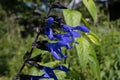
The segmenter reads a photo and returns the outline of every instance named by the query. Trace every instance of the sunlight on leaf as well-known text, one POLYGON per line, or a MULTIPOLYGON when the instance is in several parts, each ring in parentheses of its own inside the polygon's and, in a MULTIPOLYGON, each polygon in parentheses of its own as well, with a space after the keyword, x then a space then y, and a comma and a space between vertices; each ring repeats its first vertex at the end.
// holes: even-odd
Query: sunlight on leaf
POLYGON ((89 49, 89 45, 87 44, 89 44, 87 40, 85 40, 82 36, 81 38, 77 38, 76 41, 80 43, 78 44, 76 44, 76 49, 79 59, 82 70, 85 71, 86 66, 88 62, 89 51, 88 51, 89 49))
POLYGON ((64 19, 65 19, 67 25, 72 26, 76 26, 80 25, 81 17, 81 13, 80 12, 75 10, 74 10, 67 9, 63 10, 64 19))
POLYGON ((100 45, 100 39, 99 38, 96 34, 91 31, 89 32, 91 33, 86 33, 87 36, 91 41, 92 42, 97 45, 100 45))
POLYGON ((101 80, 100 77, 100 71, 99 66, 96 55, 94 50, 88 41, 88 40, 82 37, 80 38, 75 39, 78 40, 76 41, 80 43, 78 44, 76 44, 76 49, 79 59, 79 60, 81 67, 82 71, 84 72, 86 68, 86 67, 88 63, 90 67, 92 72, 97 79, 100 80, 101 80))

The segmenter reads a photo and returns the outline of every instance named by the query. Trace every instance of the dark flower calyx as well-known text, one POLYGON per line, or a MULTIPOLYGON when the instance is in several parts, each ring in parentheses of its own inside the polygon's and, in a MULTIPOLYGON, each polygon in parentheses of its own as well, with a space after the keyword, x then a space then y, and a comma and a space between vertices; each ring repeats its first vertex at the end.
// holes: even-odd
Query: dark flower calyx
POLYGON ((43 55, 40 54, 28 60, 30 61, 41 62, 42 57, 41 56, 43 55))
POLYGON ((53 4, 51 8, 57 8, 62 9, 66 9, 68 8, 64 6, 59 2, 57 2, 53 4))
POLYGON ((33 43, 32 47, 33 46, 35 48, 41 49, 42 50, 46 50, 46 44, 49 42, 45 40, 46 41, 40 41, 33 43))
POLYGON ((38 69, 42 69, 43 67, 43 66, 38 64, 38 63, 34 61, 29 61, 29 59, 26 63, 37 68, 38 69))

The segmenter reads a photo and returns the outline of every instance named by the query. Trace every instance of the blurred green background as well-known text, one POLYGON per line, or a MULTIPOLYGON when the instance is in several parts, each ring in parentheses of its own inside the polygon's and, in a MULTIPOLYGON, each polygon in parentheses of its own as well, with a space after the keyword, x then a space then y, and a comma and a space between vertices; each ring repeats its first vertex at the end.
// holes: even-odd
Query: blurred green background
MULTIPOLYGON (((36 30, 39 26, 39 22, 42 21, 42 16, 46 15, 49 7, 50 0, 49 1, 45 0, 0 0, 0 80, 11 80, 16 74, 22 64, 23 60, 23 56, 27 50, 28 51, 31 47, 32 43, 34 40, 36 34, 35 33, 36 30), (36 22, 36 16, 39 16, 39 20, 38 18, 36 22), (35 16, 36 13, 40 13, 36 15, 35 16), (18 19, 21 18, 22 16, 22 19, 18 19)), ((95 3, 97 8, 98 14, 98 19, 97 23, 94 23, 91 18, 85 7, 83 6, 82 2, 73 6, 73 8, 81 12, 90 25, 90 30, 97 34, 100 40, 101 45, 99 46, 92 44, 95 50, 100 66, 100 72, 102 80, 120 80, 120 18, 119 20, 120 13, 117 17, 113 18, 110 12, 110 7, 108 6, 112 6, 112 3, 120 3, 120 1, 118 0, 105 1, 101 2, 103 0, 100 0, 100 2, 96 0, 95 3)), ((78 63, 76 62, 80 62, 76 59, 75 59, 77 55, 72 55, 73 60, 71 64, 72 70, 66 77, 64 73, 60 72, 56 72, 57 76, 59 80, 94 80, 92 75, 89 75, 90 72, 86 69, 86 72, 82 73, 78 63)), ((47 52, 36 49, 33 56, 37 54, 37 53, 41 53, 44 55, 42 60, 42 64, 47 65, 56 65, 62 62, 56 61, 55 61, 47 52)), ((42 73, 41 72, 29 66, 24 69, 23 73, 38 74, 42 73)), ((63 5, 70 5, 71 0, 60 0, 60 1, 63 5)), ((52 14, 62 16, 62 12, 58 10, 54 10, 52 14), (59 14, 55 13, 58 12, 59 14)), ((114 12, 113 12, 115 16, 118 13, 114 12)), ((39 37, 43 39, 44 39, 44 36, 39 37)), ((66 64, 63 65, 67 65, 67 62, 66 64)), ((67 61, 70 62, 70 60, 67 61)), ((59 0, 55 0, 58 1, 59 1, 59 0)))

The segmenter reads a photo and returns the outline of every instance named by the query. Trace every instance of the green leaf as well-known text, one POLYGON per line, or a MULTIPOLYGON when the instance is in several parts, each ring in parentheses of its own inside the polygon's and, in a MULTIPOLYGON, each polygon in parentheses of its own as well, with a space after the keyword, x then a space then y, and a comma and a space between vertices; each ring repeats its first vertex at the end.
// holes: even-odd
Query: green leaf
POLYGON ((94 33, 90 31, 90 32, 86 34, 87 36, 91 41, 92 42, 97 45, 100 45, 100 41, 97 35, 94 33))
POLYGON ((89 64, 90 67, 92 72, 97 79, 97 80, 101 80, 100 75, 100 71, 98 62, 96 56, 95 52, 93 48, 90 44, 88 40, 82 37, 81 38, 77 38, 76 41, 80 43, 78 44, 76 44, 76 51, 78 55, 80 64, 82 71, 85 71, 86 69, 87 64, 89 64))
POLYGON ((92 17, 95 23, 96 21, 97 23, 97 9, 95 4, 93 0, 83 0, 83 3, 89 12, 92 17))
POLYGON ((89 44, 87 40, 82 37, 81 38, 77 38, 76 41, 80 43, 78 44, 76 44, 76 50, 79 58, 81 69, 82 67, 82 71, 85 71, 86 67, 86 66, 88 62, 89 50, 88 52, 89 48, 89 45, 87 44, 89 44))
POLYGON ((88 58, 89 59, 89 63, 91 70, 93 74, 97 79, 97 80, 101 80, 100 74, 100 70, 98 61, 94 50, 92 46, 91 47, 91 51, 88 58))
POLYGON ((64 80, 65 76, 66 78, 66 73, 62 71, 58 71, 56 70, 54 71, 56 75, 59 80, 64 80))
POLYGON ((67 9, 63 10, 64 19, 65 19, 67 25, 72 26, 76 26, 80 25, 81 17, 81 13, 80 12, 75 10, 74 10, 67 9))

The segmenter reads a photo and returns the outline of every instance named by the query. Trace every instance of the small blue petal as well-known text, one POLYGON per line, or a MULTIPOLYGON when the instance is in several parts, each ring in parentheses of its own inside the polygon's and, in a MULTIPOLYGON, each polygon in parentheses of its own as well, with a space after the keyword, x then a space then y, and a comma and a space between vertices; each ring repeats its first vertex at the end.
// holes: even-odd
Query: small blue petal
POLYGON ((67 56, 63 54, 62 53, 60 49, 56 49, 55 52, 62 58, 67 58, 67 56))
POLYGON ((54 22, 54 18, 53 17, 49 17, 47 20, 46 25, 47 28, 50 28, 54 22))
POLYGON ((56 44, 56 48, 58 46, 59 47, 66 46, 66 42, 60 41, 59 40, 56 44))
POLYGON ((53 78, 54 80, 58 80, 54 72, 53 73, 53 69, 49 67, 45 67, 44 65, 43 70, 43 72, 44 70, 47 75, 45 75, 49 77, 47 78, 53 78))
POLYGON ((68 33, 64 34, 56 34, 55 37, 60 38, 66 37, 70 37, 70 34, 68 33))
POLYGON ((57 60, 61 60, 61 59, 55 51, 54 52, 52 48, 51 51, 51 52, 55 59, 57 60))
POLYGON ((73 30, 77 30, 78 29, 70 26, 64 25, 62 25, 62 29, 66 32, 68 32, 67 35, 68 33, 71 37, 71 39, 68 39, 75 43, 79 43, 77 42, 75 42, 75 37, 80 37, 80 34, 77 32, 73 30))
POLYGON ((73 46, 71 46, 68 44, 67 43, 66 48, 69 49, 73 48, 73 46))
POLYGON ((71 32, 74 37, 80 37, 80 33, 75 31, 73 31, 71 32))
POLYGON ((85 26, 77 26, 72 29, 77 30, 79 30, 85 32, 89 32, 90 30, 85 26))
POLYGON ((53 36, 53 32, 51 28, 51 27, 54 22, 54 18, 53 17, 49 17, 47 20, 46 24, 45 33, 49 38, 51 40, 55 39, 54 38, 53 36))
POLYGON ((71 42, 72 40, 72 39, 68 37, 64 37, 62 41, 66 42, 67 43, 71 42))
POLYGON ((53 40, 54 39, 53 32, 51 28, 46 28, 45 30, 45 34, 50 38, 48 39, 53 40))
POLYGON ((70 37, 70 34, 68 33, 64 34, 61 34, 65 37, 70 37))
POLYGON ((43 74, 43 77, 45 78, 49 78, 51 77, 47 74, 43 74))
POLYGON ((69 44, 69 43, 63 41, 59 41, 57 44, 57 46, 62 47, 63 46, 67 48, 67 49, 71 49, 72 48, 69 44))
POLYGON ((53 68, 51 67, 42 66, 44 67, 42 69, 45 73, 43 75, 39 76, 32 76, 31 75, 30 80, 38 80, 46 78, 50 79, 51 78, 55 79, 53 80, 58 80, 53 70, 60 70, 65 72, 69 72, 69 69, 67 67, 60 65, 62 66, 57 66, 53 68))
POLYGON ((71 42, 72 41, 70 37, 72 36, 68 33, 66 34, 56 34, 54 37, 58 39, 59 41, 63 41, 67 43, 71 42))
POLYGON ((67 32, 68 32, 72 30, 72 27, 71 27, 67 25, 62 25, 62 29, 67 32))
POLYGON ((62 54, 61 47, 67 47, 65 48, 69 49, 73 47, 69 45, 70 44, 63 41, 59 41, 56 43, 48 43, 47 46, 46 46, 48 51, 51 52, 55 59, 60 60, 67 57, 66 55, 62 54))

